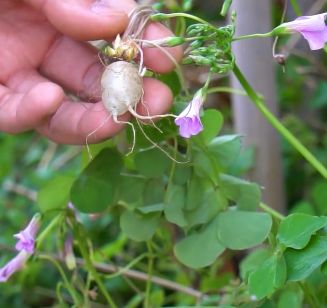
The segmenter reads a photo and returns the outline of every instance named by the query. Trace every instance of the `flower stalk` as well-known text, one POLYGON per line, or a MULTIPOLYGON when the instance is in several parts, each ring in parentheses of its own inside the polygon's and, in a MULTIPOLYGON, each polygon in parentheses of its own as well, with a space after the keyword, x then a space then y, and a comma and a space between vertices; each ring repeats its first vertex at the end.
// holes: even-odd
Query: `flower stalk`
POLYGON ((236 64, 235 65, 233 71, 236 77, 246 92, 251 100, 257 108, 274 128, 304 157, 310 164, 316 170, 327 180, 327 170, 324 166, 304 145, 283 125, 269 110, 266 106, 263 101, 254 90, 244 76, 236 64))

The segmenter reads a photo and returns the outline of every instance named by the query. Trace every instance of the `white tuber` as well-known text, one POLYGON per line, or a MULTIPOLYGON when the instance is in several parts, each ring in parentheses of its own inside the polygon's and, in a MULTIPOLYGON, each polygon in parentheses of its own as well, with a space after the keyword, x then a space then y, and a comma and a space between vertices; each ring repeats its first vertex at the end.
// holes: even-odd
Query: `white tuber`
POLYGON ((113 117, 115 119, 129 110, 134 108, 141 99, 143 94, 142 83, 142 79, 137 68, 134 64, 124 61, 119 61, 113 63, 106 67, 101 79, 102 97, 102 101, 105 107, 113 117))

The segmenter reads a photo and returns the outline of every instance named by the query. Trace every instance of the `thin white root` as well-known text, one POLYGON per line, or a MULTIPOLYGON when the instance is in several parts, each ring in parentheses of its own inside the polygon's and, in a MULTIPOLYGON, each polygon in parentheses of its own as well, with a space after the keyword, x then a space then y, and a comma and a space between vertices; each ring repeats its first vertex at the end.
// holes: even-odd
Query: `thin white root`
POLYGON ((144 56, 143 51, 137 44, 135 44, 140 54, 140 59, 139 70, 139 74, 142 78, 145 74, 146 70, 145 66, 143 69, 144 60, 144 56))
POLYGON ((129 106, 128 110, 135 118, 143 120, 150 120, 158 118, 163 118, 170 117, 177 118, 177 116, 173 114, 156 115, 146 116, 139 115, 131 106, 129 106))
POLYGON ((126 155, 127 156, 131 154, 134 150, 136 141, 136 132, 134 126, 131 122, 127 121, 118 120, 117 116, 115 115, 113 115, 113 119, 115 123, 120 124, 129 124, 127 125, 131 126, 133 134, 133 141, 132 146, 130 150, 126 155))
POLYGON ((103 59, 101 57, 100 52, 98 52, 98 59, 99 59, 101 64, 106 68, 108 65, 109 64, 104 63, 103 59))
POLYGON ((153 146, 157 148, 162 152, 169 158, 176 163, 183 164, 188 163, 188 161, 182 162, 181 162, 177 160, 173 157, 166 151, 152 140, 145 132, 143 129, 143 128, 138 119, 137 117, 136 120, 136 121, 141 131, 145 137, 153 146))
POLYGON ((186 84, 185 81, 181 68, 179 64, 171 54, 164 48, 158 44, 153 41, 149 40, 139 39, 134 39, 135 42, 144 43, 145 43, 150 46, 155 47, 157 48, 167 56, 172 62, 175 66, 176 68, 176 72, 181 83, 181 85, 183 89, 186 94, 189 94, 187 87, 184 85, 186 84))
POLYGON ((91 136, 97 132, 106 124, 110 117, 110 115, 108 115, 105 119, 96 129, 89 133, 86 137, 86 145, 89 158, 91 161, 93 158, 92 153, 91 153, 88 140, 91 136))
MULTIPOLYGON (((144 102, 143 98, 144 96, 144 91, 142 88, 142 96, 140 102, 141 104, 145 109, 147 113, 147 116, 151 117, 150 116, 150 115, 148 107, 144 102)), ((164 133, 163 132, 155 123, 151 118, 150 121, 154 128, 155 127, 160 133, 164 133)), ((134 110, 136 113, 136 106, 135 104, 134 110)), ((146 124, 145 121, 144 124, 146 124)))

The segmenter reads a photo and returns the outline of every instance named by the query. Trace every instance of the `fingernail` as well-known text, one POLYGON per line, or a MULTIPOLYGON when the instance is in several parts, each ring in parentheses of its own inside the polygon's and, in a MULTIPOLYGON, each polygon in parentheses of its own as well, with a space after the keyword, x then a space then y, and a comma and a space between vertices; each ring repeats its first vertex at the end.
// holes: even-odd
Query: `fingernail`
POLYGON ((97 14, 106 16, 119 15, 123 15, 124 13, 125 12, 115 10, 109 5, 108 1, 104 0, 96 0, 91 6, 91 11, 97 14))

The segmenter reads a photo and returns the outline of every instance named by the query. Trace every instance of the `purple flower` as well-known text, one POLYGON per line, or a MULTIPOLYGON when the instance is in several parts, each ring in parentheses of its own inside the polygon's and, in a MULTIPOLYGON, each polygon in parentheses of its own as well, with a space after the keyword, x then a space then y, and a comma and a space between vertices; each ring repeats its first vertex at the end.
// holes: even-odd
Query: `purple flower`
POLYGON ((32 218, 32 219, 26 228, 17 234, 13 236, 18 239, 18 241, 15 247, 17 251, 25 251, 32 254, 34 252, 35 242, 35 237, 37 232, 39 228, 39 223, 40 217, 39 213, 32 218))
POLYGON ((175 124, 179 127, 179 133, 182 137, 186 138, 190 138, 192 135, 196 135, 203 130, 203 126, 201 122, 200 116, 200 112, 203 102, 202 90, 199 90, 194 96, 192 100, 188 105, 175 120, 175 124))
POLYGON ((18 254, 3 267, 0 270, 0 282, 6 282, 10 277, 13 274, 17 271, 19 271, 24 265, 26 261, 29 257, 32 254, 30 254, 25 251, 22 251, 18 254))
POLYGON ((283 23, 274 30, 281 30, 286 29, 287 32, 297 32, 301 34, 308 42, 311 50, 315 50, 322 49, 327 41, 327 28, 325 20, 327 13, 317 14, 319 15, 307 16, 303 16, 298 18, 291 22, 283 23))

